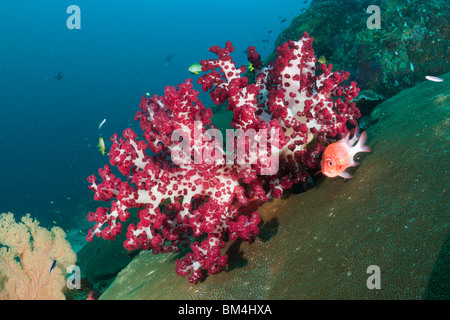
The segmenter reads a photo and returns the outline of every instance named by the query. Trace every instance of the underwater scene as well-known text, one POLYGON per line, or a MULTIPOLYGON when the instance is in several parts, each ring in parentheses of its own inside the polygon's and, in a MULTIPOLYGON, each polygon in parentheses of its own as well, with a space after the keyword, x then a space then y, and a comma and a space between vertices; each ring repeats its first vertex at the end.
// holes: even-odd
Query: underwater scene
POLYGON ((211 316, 215 312, 188 303, 200 300, 267 301, 263 304, 236 304, 227 314, 274 314, 270 300, 450 300, 450 209, 449 205, 450 95, 450 8, 445 0, 377 0, 141 1, 29 1, 0 1, 0 300, 184 300, 173 314, 211 316))

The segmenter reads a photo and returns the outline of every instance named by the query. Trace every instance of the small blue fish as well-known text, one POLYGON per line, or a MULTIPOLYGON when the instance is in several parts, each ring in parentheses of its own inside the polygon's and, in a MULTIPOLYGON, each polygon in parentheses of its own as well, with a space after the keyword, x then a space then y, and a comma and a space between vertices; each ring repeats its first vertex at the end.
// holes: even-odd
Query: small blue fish
POLYGON ((56 259, 54 259, 51 266, 50 265, 49 274, 50 274, 52 273, 56 266, 56 261, 57 263, 56 259))

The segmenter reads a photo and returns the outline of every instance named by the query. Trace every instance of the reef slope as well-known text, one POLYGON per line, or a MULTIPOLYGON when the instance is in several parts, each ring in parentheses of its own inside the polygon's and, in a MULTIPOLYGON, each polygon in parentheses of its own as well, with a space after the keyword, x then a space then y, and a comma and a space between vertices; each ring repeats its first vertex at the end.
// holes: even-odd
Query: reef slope
POLYGON ((450 250, 450 219, 448 199, 449 175, 450 73, 443 76, 445 83, 425 81, 412 88, 403 91, 376 107, 370 115, 374 124, 367 130, 372 153, 359 155, 361 165, 353 170, 354 178, 346 181, 341 178, 320 178, 312 189, 300 194, 291 194, 264 204, 259 210, 262 220, 261 233, 252 244, 237 242, 228 244, 229 264, 227 269, 196 284, 190 284, 187 279, 176 275, 174 262, 178 254, 152 256, 151 251, 138 256, 123 269, 112 284, 102 295, 100 299, 395 299, 450 298, 449 260, 450 250), (381 271, 381 289, 368 290, 366 283, 369 276, 366 269, 371 265, 379 266, 381 271))

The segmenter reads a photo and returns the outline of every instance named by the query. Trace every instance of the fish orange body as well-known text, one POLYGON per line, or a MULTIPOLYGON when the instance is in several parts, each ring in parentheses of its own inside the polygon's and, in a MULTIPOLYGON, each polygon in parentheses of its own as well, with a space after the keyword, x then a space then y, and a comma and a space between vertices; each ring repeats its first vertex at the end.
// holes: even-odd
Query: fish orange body
POLYGON ((356 154, 360 152, 370 152, 371 150, 369 146, 365 145, 367 138, 366 132, 363 132, 359 138, 358 135, 358 128, 357 126, 353 137, 349 140, 350 132, 342 139, 329 145, 325 150, 322 156, 322 160, 321 165, 323 174, 329 177, 333 177, 340 176, 347 179, 352 178, 352 175, 345 170, 349 167, 353 167, 360 164, 356 162, 353 159, 356 154))

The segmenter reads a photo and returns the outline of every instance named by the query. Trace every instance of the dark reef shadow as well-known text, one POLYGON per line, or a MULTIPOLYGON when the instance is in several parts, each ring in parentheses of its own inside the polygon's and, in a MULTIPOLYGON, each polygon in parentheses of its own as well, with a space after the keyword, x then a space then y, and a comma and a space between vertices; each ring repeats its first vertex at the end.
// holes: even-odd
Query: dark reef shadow
POLYGON ((267 242, 269 240, 276 234, 278 230, 279 224, 278 218, 275 217, 270 220, 266 222, 261 226, 259 235, 258 236, 263 242, 267 242))
POLYGON ((424 294, 422 298, 426 300, 450 300, 450 234, 449 232, 439 254, 429 279, 427 287, 424 294))
POLYGON ((245 267, 248 263, 248 259, 244 258, 244 253, 240 248, 241 245, 243 241, 240 238, 235 240, 227 250, 226 253, 228 256, 228 261, 226 271, 228 272, 232 270, 237 268, 241 268, 245 267))
MULTIPOLYGON (((248 264, 248 260, 244 256, 244 251, 240 249, 243 242, 240 238, 235 240, 227 250, 226 253, 228 256, 228 261, 226 270, 227 272, 237 268, 243 268, 248 264)), ((278 230, 279 222, 276 217, 264 223, 260 228, 260 232, 258 236, 263 242, 266 242, 272 238, 276 234, 278 230)))
MULTIPOLYGON (((228 248, 225 253, 228 257, 227 266, 223 271, 228 272, 235 269, 244 267, 248 265, 248 260, 244 256, 244 252, 241 248, 241 244, 243 243, 243 239, 238 238, 232 242, 232 243, 228 248)), ((266 222, 261 222, 263 226, 260 226, 260 232, 258 236, 263 242, 267 242, 269 240, 277 233, 279 225, 279 219, 275 217, 270 220, 266 222)), ((183 248, 181 252, 179 252, 169 259, 173 262, 178 259, 183 259, 186 254, 191 251, 189 245, 187 248, 183 248)), ((197 282, 205 282, 209 275, 207 270, 202 270, 202 278, 197 282)), ((196 241, 201 242, 202 237, 201 239, 196 239, 196 241)))

